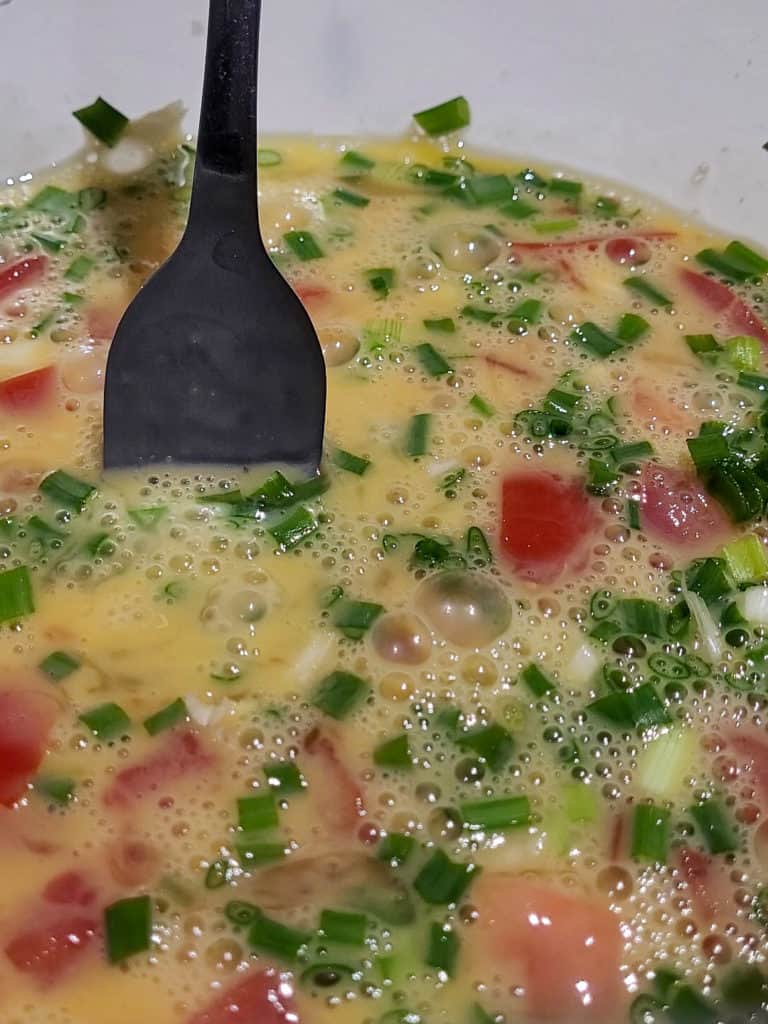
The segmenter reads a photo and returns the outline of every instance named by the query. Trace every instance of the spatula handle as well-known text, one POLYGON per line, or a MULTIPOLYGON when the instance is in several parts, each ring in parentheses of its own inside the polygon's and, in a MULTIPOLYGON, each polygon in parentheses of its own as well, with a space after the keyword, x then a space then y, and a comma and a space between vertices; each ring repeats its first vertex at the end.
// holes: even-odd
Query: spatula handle
POLYGON ((209 217, 213 206, 220 216, 228 215, 242 223, 243 217, 256 219, 256 172, 258 43, 261 0, 210 0, 204 81, 197 147, 197 153, 189 222, 195 219, 198 211, 205 208, 209 217))

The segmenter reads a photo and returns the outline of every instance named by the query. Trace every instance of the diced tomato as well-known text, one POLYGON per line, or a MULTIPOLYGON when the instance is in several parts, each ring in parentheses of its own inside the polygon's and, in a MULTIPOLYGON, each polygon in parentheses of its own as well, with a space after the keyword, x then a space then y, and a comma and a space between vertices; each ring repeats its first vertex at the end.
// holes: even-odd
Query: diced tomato
POLYGON ((28 783, 37 771, 45 753, 49 733, 56 716, 57 704, 54 698, 40 692, 16 690, 0 691, 0 804, 9 807, 25 793, 28 783))
POLYGON ((169 732, 160 743, 159 747, 144 760, 128 766, 118 772, 105 794, 104 800, 107 805, 129 807, 136 801, 152 796, 159 798, 171 795, 174 783, 191 774, 204 773, 216 763, 213 755, 206 750, 199 734, 189 729, 169 732))
POLYGON ((666 231, 657 231, 655 232, 636 232, 631 239, 624 236, 598 236, 545 242, 529 241, 511 241, 512 248, 543 253, 549 252, 553 253, 577 249, 585 249, 589 251, 597 251, 602 244, 607 246, 612 243, 625 245, 629 242, 629 247, 636 243, 637 238, 652 241, 661 241, 675 236, 676 232, 666 231))
POLYGON ((87 324, 88 336, 95 341, 111 341, 115 333, 123 311, 111 306, 97 306, 88 310, 87 317, 87 324))
POLYGON ((587 285, 577 272, 570 260, 560 257, 557 261, 557 265, 563 278, 581 290, 588 291, 587 285))
POLYGON ((685 433, 694 433, 700 420, 697 416, 673 403, 658 382, 644 377, 638 377, 633 380, 631 386, 631 405, 642 425, 654 429, 661 429, 685 433))
POLYGON ((304 748, 316 762, 319 769, 318 784, 314 789, 317 798, 321 803, 320 812, 322 820, 328 822, 332 829, 339 832, 346 832, 357 828, 360 824, 360 819, 366 815, 362 791, 360 787, 352 776, 338 752, 337 744, 329 734, 316 727, 307 734, 304 741, 304 748))
POLYGON ((768 346, 768 326, 760 320, 754 310, 726 285, 706 275, 685 268, 680 271, 680 278, 689 291, 713 312, 721 314, 731 330, 758 339, 768 346))
POLYGON ((96 890, 80 872, 73 870, 57 875, 48 882, 43 890, 43 899, 50 903, 57 904, 65 904, 85 907, 91 905, 95 902, 97 894, 96 890))
POLYGON ((41 278, 44 274, 49 261, 45 255, 27 257, 8 267, 0 269, 0 299, 4 299, 23 288, 29 287, 41 278))
POLYGON ((505 964, 522 970, 527 1011, 532 1018, 569 1024, 579 1021, 620 1020, 622 942, 618 920, 599 899, 567 894, 543 884, 509 876, 486 874, 477 881, 472 891, 472 901, 479 911, 479 933, 487 955, 501 967, 505 964))
POLYGON ((737 756, 740 763, 739 767, 751 776, 761 793, 763 799, 768 805, 768 736, 751 729, 742 728, 729 730, 724 736, 728 750, 737 756))
POLYGON ((57 372, 54 366, 47 366, 42 368, 9 378, 0 383, 0 408, 6 412, 20 414, 43 411, 49 407, 55 396, 57 372))
POLYGON ((331 295, 331 291, 326 287, 322 285, 310 283, 293 283, 292 288, 305 306, 311 310, 319 307, 325 304, 329 299, 331 295))
POLYGON ((291 975, 286 973, 280 973, 273 969, 252 970, 223 994, 217 997, 204 1009, 193 1014, 186 1024, 301 1024, 302 1019, 298 1014, 293 996, 294 992, 291 975))
POLYGON ((576 568, 585 560, 587 543, 597 523, 597 516, 580 480, 564 478, 547 472, 534 470, 514 473, 504 478, 502 485, 502 518, 500 539, 502 555, 519 576, 540 583, 550 583, 570 569, 576 568))
POLYGON ((668 542, 682 545, 711 544, 728 533, 730 526, 729 520, 720 505, 707 493, 694 475, 682 470, 648 463, 644 466, 641 482, 641 522, 644 529, 668 542))
POLYGON ((107 850, 107 861, 110 873, 114 880, 124 886, 132 888, 149 883, 156 873, 160 858, 157 850, 147 842, 139 839, 125 838, 110 844, 107 850))
POLYGON ((17 970, 32 977, 40 986, 47 987, 58 982, 72 970, 93 945, 99 930, 99 918, 82 910, 54 918, 48 922, 39 923, 19 932, 5 947, 5 954, 17 970))
POLYGON ((650 247, 645 240, 629 237, 610 239, 605 246, 606 256, 613 262, 621 265, 626 264, 642 264, 649 261, 651 253, 650 247))
POLYGON ((700 925, 704 926, 720 919, 727 921, 734 908, 732 902, 732 885, 727 877, 729 868, 722 859, 718 860, 699 850, 686 846, 680 846, 676 852, 677 870, 687 886, 687 893, 691 901, 696 918, 700 925))

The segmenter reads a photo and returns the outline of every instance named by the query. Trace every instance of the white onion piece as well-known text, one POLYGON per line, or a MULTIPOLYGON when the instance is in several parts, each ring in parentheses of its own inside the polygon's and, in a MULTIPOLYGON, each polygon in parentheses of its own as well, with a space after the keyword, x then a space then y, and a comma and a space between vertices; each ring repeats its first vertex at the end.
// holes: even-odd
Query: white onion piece
POLYGON ((722 644, 719 630, 706 604, 700 596, 692 592, 685 590, 684 596, 690 610, 697 624, 701 638, 710 655, 714 658, 720 658, 722 654, 722 644))
POLYGON ((436 460, 427 464, 426 469, 429 476, 438 476, 445 475, 459 468, 459 464, 454 460, 436 460))
POLYGON ((580 687, 586 686, 591 680, 600 664, 600 660, 592 647, 587 644, 582 644, 575 651, 566 667, 564 675, 567 682, 571 682, 580 687))
POLYGON ((319 675, 326 660, 329 656, 334 643, 332 635, 327 632, 316 632, 307 645, 301 650, 292 667, 292 672, 298 682, 304 683, 319 675))
POLYGON ((184 699, 187 710, 191 719, 197 724, 203 727, 213 725, 220 721, 232 711, 236 706, 232 701, 225 699, 215 704, 206 704, 193 695, 186 695, 184 699))
POLYGON ((745 618, 751 623, 763 625, 768 625, 768 587, 762 586, 747 588, 739 597, 738 603, 745 618))

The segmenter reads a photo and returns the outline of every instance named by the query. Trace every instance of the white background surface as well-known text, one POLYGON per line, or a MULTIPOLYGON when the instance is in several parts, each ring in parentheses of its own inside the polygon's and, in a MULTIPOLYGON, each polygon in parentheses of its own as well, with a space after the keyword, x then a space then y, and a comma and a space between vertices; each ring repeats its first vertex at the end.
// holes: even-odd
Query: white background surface
MULTIPOLYGON (((595 173, 657 194, 706 220, 768 246, 768 153, 760 147, 768 140, 768 0, 643 0, 551 0, 539 4, 518 0, 337 0, 263 0, 261 107, 264 130, 397 133, 406 126, 410 112, 463 91, 474 109, 471 141, 595 173)), ((189 126, 193 130, 201 78, 206 2, 197 0, 0 0, 0 171, 3 177, 33 170, 73 151, 82 136, 69 111, 102 94, 132 116, 180 98, 191 108, 189 126)))

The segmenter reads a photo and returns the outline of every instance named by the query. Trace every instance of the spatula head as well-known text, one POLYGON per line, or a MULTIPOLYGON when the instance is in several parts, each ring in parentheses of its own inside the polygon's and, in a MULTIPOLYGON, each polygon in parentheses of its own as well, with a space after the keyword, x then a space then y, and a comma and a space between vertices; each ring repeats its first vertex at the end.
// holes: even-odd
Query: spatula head
POLYGON ((106 468, 131 467, 166 463, 243 465, 282 462, 310 474, 316 472, 321 460, 326 392, 325 366, 316 333, 302 304, 264 252, 257 230, 251 228, 182 243, 170 259, 150 278, 129 307, 119 325, 110 350, 105 383, 103 460, 106 468))

